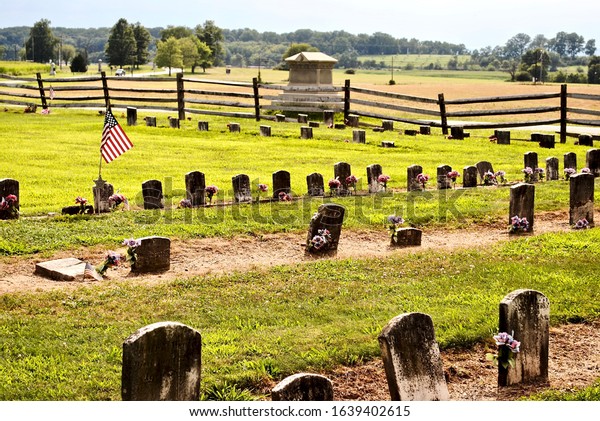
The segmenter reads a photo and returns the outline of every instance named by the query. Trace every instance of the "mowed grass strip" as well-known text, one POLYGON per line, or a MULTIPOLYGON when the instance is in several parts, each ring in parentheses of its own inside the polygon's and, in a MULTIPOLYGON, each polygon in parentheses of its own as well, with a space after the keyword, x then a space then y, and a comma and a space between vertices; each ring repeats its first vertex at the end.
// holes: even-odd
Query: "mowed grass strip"
POLYGON ((405 312, 423 312, 432 315, 438 341, 442 348, 470 345, 478 341, 488 341, 492 349, 491 335, 497 330, 499 301, 508 293, 519 288, 531 288, 543 292, 550 300, 551 324, 597 319, 600 314, 600 287, 597 282, 597 260, 600 255, 600 230, 593 229, 565 234, 551 234, 524 238, 481 250, 453 252, 416 252, 389 258, 333 261, 325 260, 307 264, 222 276, 189 278, 154 286, 143 286, 134 281, 106 283, 69 291, 1 295, 0 303, 0 400, 120 400, 121 345, 124 339, 140 327, 159 321, 178 321, 199 330, 203 337, 203 390, 225 397, 227 390, 245 391, 245 397, 259 397, 265 381, 277 380, 295 372, 328 370, 341 364, 352 365, 380 357, 376 336, 392 317, 405 312))

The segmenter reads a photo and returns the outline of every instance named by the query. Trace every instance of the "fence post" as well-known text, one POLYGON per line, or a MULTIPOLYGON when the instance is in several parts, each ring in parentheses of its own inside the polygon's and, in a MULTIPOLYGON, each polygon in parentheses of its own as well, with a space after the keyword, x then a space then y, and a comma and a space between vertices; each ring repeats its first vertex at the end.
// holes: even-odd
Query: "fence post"
POLYGON ((443 134, 446 135, 448 134, 448 128, 446 110, 446 106, 443 93, 442 93, 438 95, 438 102, 440 110, 441 123, 442 131, 443 134))
POLYGON ((183 73, 177 73, 176 77, 177 85, 177 92, 178 114, 178 120, 185 120, 185 111, 184 90, 183 73))
POLYGON ((344 88, 344 121, 346 121, 350 112, 350 80, 346 78, 344 88))
POLYGON ((560 143, 566 143, 567 131, 567 87, 566 83, 561 85, 560 100, 560 143))
POLYGON ((102 70, 101 75, 105 103, 107 110, 111 110, 110 98, 107 80, 106 77, 106 73, 102 70))
POLYGON ((41 73, 36 73, 37 80, 39 89, 42 107, 43 109, 47 109, 48 108, 44 90, 43 81, 41 77, 41 73))
POLYGON ((256 121, 260 121, 260 109, 259 94, 258 77, 257 79, 256 77, 252 79, 253 85, 254 104, 255 106, 255 117, 256 121))

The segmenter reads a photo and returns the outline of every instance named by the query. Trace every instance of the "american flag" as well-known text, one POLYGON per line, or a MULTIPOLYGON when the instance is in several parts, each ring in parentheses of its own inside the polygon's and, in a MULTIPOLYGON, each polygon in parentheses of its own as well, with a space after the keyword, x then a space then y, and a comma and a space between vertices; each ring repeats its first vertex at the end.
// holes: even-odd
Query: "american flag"
POLYGON ((104 160, 108 163, 115 159, 122 154, 131 148, 133 145, 109 109, 107 109, 105 116, 104 129, 103 129, 101 145, 101 154, 104 160))
POLYGON ((87 277, 100 281, 104 279, 102 277, 91 264, 86 262, 85 268, 84 271, 84 279, 87 277))

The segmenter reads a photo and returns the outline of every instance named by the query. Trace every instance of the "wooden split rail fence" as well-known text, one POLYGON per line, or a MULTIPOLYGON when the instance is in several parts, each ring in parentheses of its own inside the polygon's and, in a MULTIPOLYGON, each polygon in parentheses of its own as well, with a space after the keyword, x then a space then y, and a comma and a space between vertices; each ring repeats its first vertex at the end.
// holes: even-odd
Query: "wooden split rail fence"
POLYGON ((520 95, 457 99, 445 99, 443 92, 436 98, 419 97, 351 86, 350 80, 346 80, 344 86, 334 86, 321 89, 307 89, 308 93, 316 94, 314 101, 304 101, 292 106, 283 106, 276 101, 282 92, 303 92, 288 86, 263 84, 254 79, 251 83, 197 79, 185 77, 180 72, 175 78, 159 77, 108 77, 103 71, 99 76, 43 79, 39 73, 36 78, 23 78, 0 74, 0 103, 14 105, 75 108, 121 108, 134 107, 145 110, 176 112, 180 120, 186 119, 186 113, 225 116, 236 118, 246 118, 274 120, 275 116, 262 113, 267 110, 275 111, 316 112, 328 110, 343 112, 346 119, 353 115, 417 125, 427 125, 441 128, 446 135, 453 119, 502 117, 502 121, 488 122, 471 120, 458 123, 466 129, 492 129, 546 125, 560 125, 560 142, 565 143, 567 135, 577 135, 567 132, 567 124, 582 126, 581 133, 585 132, 584 127, 600 127, 600 95, 567 92, 567 85, 560 85, 560 92, 520 95), (509 108, 497 107, 498 103, 514 102, 520 104, 533 102, 541 105, 509 108), (576 99, 578 103, 593 103, 593 108, 574 108, 568 106, 568 99, 576 99), (319 103, 321 91, 330 97, 339 95, 339 102, 319 103), (516 116, 535 115, 531 120, 507 120, 505 116, 516 116), (487 104, 481 109, 463 109, 475 104, 487 104), (593 116, 597 119, 573 118, 574 115, 593 116), (206 88, 212 86, 219 86, 221 90, 206 88), (264 94, 268 89, 276 94, 264 94), (132 82, 141 87, 131 88, 132 82), (539 115, 548 116, 540 119, 539 115))

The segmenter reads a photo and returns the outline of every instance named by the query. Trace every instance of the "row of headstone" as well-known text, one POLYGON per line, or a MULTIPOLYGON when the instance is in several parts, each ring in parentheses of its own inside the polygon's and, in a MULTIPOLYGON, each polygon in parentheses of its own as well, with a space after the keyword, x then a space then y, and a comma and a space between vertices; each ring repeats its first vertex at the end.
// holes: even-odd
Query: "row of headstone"
MULTIPOLYGON (((155 401, 159 400, 190 401, 198 400, 200 395, 202 342, 200 332, 183 324, 175 322, 159 322, 141 328, 126 339, 123 344, 122 385, 122 399, 128 401, 155 401)), ((392 319, 382 330, 378 338, 391 400, 398 401, 438 401, 450 399, 432 318, 427 314, 415 312, 402 314, 392 319)), ((499 332, 510 332, 513 337, 520 342, 519 352, 513 355, 513 364, 498 364, 498 385, 503 387, 518 384, 548 381, 549 342, 549 301, 541 292, 523 289, 514 291, 504 297, 499 306, 499 332)), ((330 401, 334 399, 333 383, 325 376, 309 373, 298 373, 282 380, 271 390, 271 400, 276 401, 330 401)))

